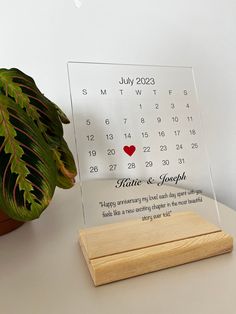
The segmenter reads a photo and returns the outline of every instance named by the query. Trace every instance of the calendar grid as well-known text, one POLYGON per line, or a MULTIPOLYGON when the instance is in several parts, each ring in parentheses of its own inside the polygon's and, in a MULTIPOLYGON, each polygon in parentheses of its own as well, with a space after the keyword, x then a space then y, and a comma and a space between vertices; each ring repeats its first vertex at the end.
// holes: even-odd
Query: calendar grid
MULTIPOLYGON (((202 190, 206 194, 215 196, 203 139, 202 128, 194 79, 191 67, 174 67, 139 65, 80 63, 69 62, 70 76, 71 101, 73 108, 74 128, 77 144, 78 160, 80 172, 81 189, 85 198, 85 208, 89 206, 102 215, 102 207, 98 210, 102 193, 92 202, 89 198, 91 187, 96 182, 96 188, 100 192, 101 187, 105 184, 108 195, 114 195, 114 199, 118 198, 119 180, 124 180, 124 185, 133 182, 144 182, 150 180, 157 182, 157 186, 168 184, 177 185, 183 188, 202 190), (104 182, 114 182, 111 188, 104 182)), ((125 194, 128 199, 134 191, 126 189, 125 194)))

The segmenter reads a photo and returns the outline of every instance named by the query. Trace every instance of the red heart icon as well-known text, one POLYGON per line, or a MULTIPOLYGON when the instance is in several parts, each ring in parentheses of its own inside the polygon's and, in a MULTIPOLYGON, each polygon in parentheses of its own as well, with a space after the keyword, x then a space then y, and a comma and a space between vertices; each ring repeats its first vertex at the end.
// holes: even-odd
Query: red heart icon
POLYGON ((124 146, 123 148, 124 152, 130 156, 132 156, 134 153, 136 149, 137 148, 133 145, 129 146, 124 146))

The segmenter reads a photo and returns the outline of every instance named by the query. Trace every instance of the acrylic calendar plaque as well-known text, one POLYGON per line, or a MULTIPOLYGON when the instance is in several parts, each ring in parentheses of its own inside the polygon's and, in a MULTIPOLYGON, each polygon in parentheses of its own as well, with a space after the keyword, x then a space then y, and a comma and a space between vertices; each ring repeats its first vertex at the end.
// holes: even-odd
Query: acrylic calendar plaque
POLYGON ((139 217, 143 221, 147 220, 151 221, 162 217, 168 217, 177 211, 188 210, 196 211, 212 222, 218 224, 218 215, 216 204, 206 210, 203 194, 215 199, 211 178, 209 164, 204 142, 204 134, 202 128, 200 114, 192 68, 188 67, 176 67, 110 64, 82 63, 70 62, 68 66, 72 106, 79 167, 85 224, 89 226, 98 225, 139 217))
POLYGON ((70 62, 68 68, 75 134, 77 149, 84 220, 86 228, 80 230, 80 245, 95 285, 99 285, 225 253, 232 251, 233 239, 219 228, 219 218, 205 145, 192 68, 136 65, 82 63, 70 62))

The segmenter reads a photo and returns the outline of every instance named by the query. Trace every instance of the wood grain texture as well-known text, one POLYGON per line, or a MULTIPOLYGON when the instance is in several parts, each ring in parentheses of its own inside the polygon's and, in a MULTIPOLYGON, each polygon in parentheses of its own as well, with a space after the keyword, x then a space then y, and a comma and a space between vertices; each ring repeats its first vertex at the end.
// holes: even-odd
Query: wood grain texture
POLYGON ((164 243, 213 232, 220 231, 220 228, 208 222, 194 212, 179 212, 173 214, 169 217, 154 220, 151 222, 147 221, 143 221, 140 219, 132 220, 85 229, 80 231, 80 235, 81 241, 86 248, 89 259, 91 259, 119 253, 164 243))
POLYGON ((232 251, 233 245, 233 238, 229 235, 220 230, 217 226, 210 224, 202 218, 194 213, 187 212, 179 214, 173 214, 172 219, 167 218, 159 219, 155 229, 153 223, 149 223, 137 221, 128 221, 121 223, 92 228, 80 232, 80 244, 91 275, 96 286, 127 278, 183 264, 232 251), (129 235, 140 234, 144 236, 145 242, 142 237, 134 238, 129 235), (111 251, 111 239, 115 238, 114 246, 111 251), (95 253, 100 254, 100 257, 89 257, 95 253), (91 245, 98 245, 97 251, 91 245), (192 234, 190 226, 195 226, 192 234), (103 255, 105 252, 113 252, 114 253, 103 255), (103 245, 109 245, 106 251, 103 245), (186 226, 186 221, 191 224, 186 226), (155 230, 158 224, 158 232, 155 230), (119 237, 121 244, 117 242, 119 237), (120 235, 117 234, 119 229, 120 235), (145 235, 141 233, 145 231, 145 235), (109 235, 109 239, 105 238, 109 235), (94 236, 99 234, 99 237, 94 236))

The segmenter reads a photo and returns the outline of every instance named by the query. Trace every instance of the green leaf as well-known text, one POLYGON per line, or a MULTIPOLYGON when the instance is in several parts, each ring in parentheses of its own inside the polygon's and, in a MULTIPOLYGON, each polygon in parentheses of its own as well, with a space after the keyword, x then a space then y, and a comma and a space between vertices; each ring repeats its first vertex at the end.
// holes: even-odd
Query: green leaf
POLYGON ((12 218, 25 221, 37 218, 48 205, 54 193, 56 185, 63 188, 70 188, 74 183, 74 178, 77 174, 74 159, 63 137, 63 132, 62 123, 69 123, 68 119, 58 106, 45 97, 38 89, 33 79, 17 69, 0 69, 0 208, 6 212, 12 218))
MULTIPOLYGON (((4 92, 6 96, 9 96, 14 99, 15 103, 25 110, 27 114, 35 123, 38 127, 45 139, 48 144, 53 147, 60 144, 60 140, 63 135, 63 131, 60 118, 63 114, 60 109, 60 117, 58 114, 59 108, 52 102, 43 95, 37 87, 33 79, 25 74, 19 70, 14 68, 9 70, 5 69, 0 69, 0 88, 4 92)), ((65 115, 63 120, 66 120, 65 115)))
POLYGON ((55 189, 57 177, 57 172, 51 151, 47 149, 47 145, 39 130, 34 124, 23 109, 16 107, 15 103, 12 99, 0 94, 0 176, 1 180, 0 187, 0 208, 5 211, 12 218, 25 221, 37 218, 48 205, 53 195, 55 189))
POLYGON ((76 176, 77 172, 76 173, 76 168, 72 154, 68 147, 68 146, 64 139, 63 138, 60 146, 59 146, 57 150, 53 149, 53 157, 56 163, 58 172, 57 181, 57 186, 66 189, 70 188, 74 185, 75 181, 74 177, 76 176))

